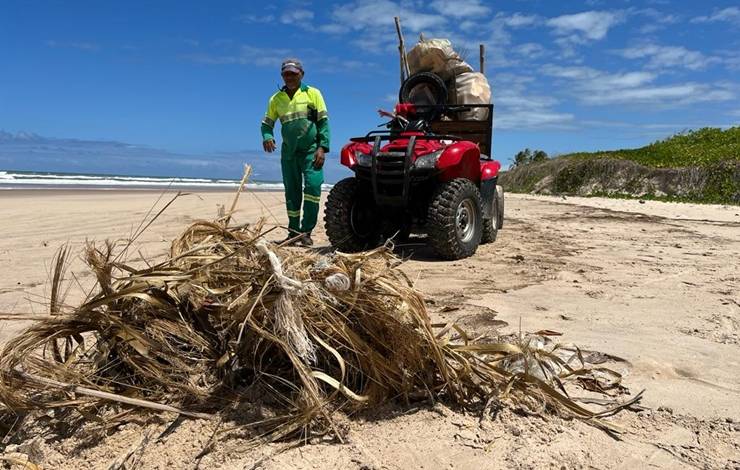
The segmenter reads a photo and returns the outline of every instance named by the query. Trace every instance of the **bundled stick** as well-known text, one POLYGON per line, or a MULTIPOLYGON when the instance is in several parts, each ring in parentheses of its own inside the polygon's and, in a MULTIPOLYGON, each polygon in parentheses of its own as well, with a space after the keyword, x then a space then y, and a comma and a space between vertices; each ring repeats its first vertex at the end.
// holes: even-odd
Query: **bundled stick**
MULTIPOLYGON (((618 387, 618 380, 605 381, 591 375, 582 360, 578 365, 524 341, 474 343, 455 325, 432 325, 422 297, 398 266, 399 262, 386 247, 355 255, 285 251, 266 241, 261 223, 231 228, 223 220, 194 222, 173 243, 166 261, 140 270, 117 260, 115 244, 87 245, 86 260, 97 280, 97 289, 80 306, 68 307, 55 300, 53 315, 39 321, 6 345, 0 357, 0 412, 19 414, 50 408, 85 408, 87 412, 100 412, 108 402, 179 412, 201 418, 241 402, 252 403, 267 411, 256 417, 262 438, 273 440, 304 433, 333 431, 332 411, 359 409, 392 401, 441 400, 467 407, 480 407, 494 399, 536 412, 557 412, 585 420, 611 432, 617 428, 598 418, 624 405, 591 412, 566 396, 563 381, 591 377, 602 391, 618 387)), ((54 292, 62 291, 63 272, 54 274, 54 292)))

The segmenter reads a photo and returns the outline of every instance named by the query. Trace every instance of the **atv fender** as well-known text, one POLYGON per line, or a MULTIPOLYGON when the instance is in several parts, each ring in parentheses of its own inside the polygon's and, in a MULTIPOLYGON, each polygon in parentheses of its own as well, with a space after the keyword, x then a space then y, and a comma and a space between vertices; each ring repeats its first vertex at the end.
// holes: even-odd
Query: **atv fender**
POLYGON ((441 173, 439 179, 444 182, 450 181, 457 178, 465 178, 477 184, 481 181, 479 158, 480 160, 480 150, 475 143, 467 141, 460 141, 448 146, 441 155, 437 163, 437 167, 441 173))
POLYGON ((367 154, 370 154, 372 150, 372 146, 366 143, 360 143, 354 142, 344 146, 340 153, 340 164, 348 168, 352 169, 358 164, 355 154, 356 151, 367 154))
POLYGON ((497 178, 499 171, 501 167, 500 163, 496 161, 481 161, 480 163, 481 181, 484 181, 497 178))

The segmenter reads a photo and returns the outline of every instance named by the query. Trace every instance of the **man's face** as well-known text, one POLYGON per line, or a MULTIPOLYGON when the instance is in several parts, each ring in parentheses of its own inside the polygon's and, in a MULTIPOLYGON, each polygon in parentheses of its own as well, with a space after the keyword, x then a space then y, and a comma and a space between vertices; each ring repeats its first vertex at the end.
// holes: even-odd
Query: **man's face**
POLYGON ((297 89, 300 85, 301 80, 303 76, 303 73, 298 73, 291 71, 286 70, 281 73, 283 79, 285 84, 288 89, 293 90, 297 89))

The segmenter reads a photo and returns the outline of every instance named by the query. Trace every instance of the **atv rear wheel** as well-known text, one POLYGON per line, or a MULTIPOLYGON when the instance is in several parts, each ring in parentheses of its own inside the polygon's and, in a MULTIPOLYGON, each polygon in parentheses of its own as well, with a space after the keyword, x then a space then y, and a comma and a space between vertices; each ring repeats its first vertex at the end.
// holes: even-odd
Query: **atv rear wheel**
POLYGON ((482 244, 490 243, 496 240, 497 236, 497 231, 502 228, 503 224, 504 204, 504 197, 503 188, 497 185, 493 203, 493 216, 489 219, 484 219, 483 224, 481 245, 482 244))
POLYGON ((333 186, 327 198, 325 209, 325 229, 331 245, 340 251, 351 253, 377 247, 379 243, 378 225, 375 214, 375 208, 371 195, 365 195, 359 190, 356 178, 351 177, 340 181, 333 186))
POLYGON ((484 219, 483 222, 482 233, 481 244, 491 243, 496 240, 497 236, 497 230, 494 219, 490 218, 491 219, 484 219))
POLYGON ((462 178, 458 178, 440 185, 435 191, 430 203, 426 222, 430 245, 439 256, 448 260, 454 260, 468 257, 475 253, 481 241, 483 224, 481 195, 477 187, 469 180, 462 178))
POLYGON ((496 229, 499 230, 503 228, 504 220, 504 191, 502 187, 497 185, 496 187, 495 200, 495 210, 496 218, 495 216, 496 225, 496 229))

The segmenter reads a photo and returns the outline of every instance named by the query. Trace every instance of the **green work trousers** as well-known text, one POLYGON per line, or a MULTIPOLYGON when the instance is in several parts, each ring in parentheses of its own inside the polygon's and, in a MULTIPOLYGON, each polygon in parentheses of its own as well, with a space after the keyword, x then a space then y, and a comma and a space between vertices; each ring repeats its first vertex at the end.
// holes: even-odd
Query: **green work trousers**
POLYGON ((288 152, 283 148, 281 159, 283 181, 285 189, 286 205, 289 222, 289 229, 292 235, 299 233, 310 233, 316 225, 318 217, 321 189, 324 180, 323 169, 315 169, 313 165, 314 159, 315 147, 314 146, 307 152, 302 152, 297 150, 293 153, 288 152), (303 204, 303 218, 301 222, 301 204, 303 204))

